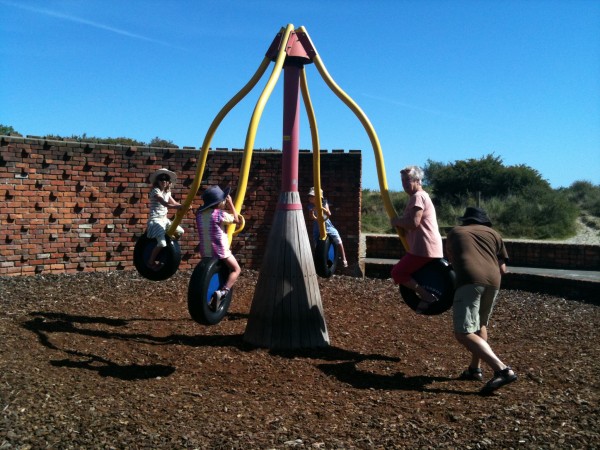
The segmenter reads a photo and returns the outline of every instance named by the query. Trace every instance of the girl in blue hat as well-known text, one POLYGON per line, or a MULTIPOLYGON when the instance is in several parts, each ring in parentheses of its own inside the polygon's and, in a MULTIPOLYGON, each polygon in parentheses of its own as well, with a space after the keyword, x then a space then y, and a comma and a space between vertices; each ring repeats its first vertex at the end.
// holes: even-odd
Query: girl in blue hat
POLYGON ((231 252, 226 227, 231 224, 238 224, 240 219, 232 200, 229 186, 223 191, 218 185, 209 187, 202 195, 203 206, 198 209, 196 216, 196 220, 199 239, 199 251, 202 257, 210 257, 222 259, 230 270, 228 278, 225 284, 212 295, 211 308, 217 310, 222 298, 225 298, 241 273, 241 269, 236 259, 231 252), (227 212, 226 208, 230 209, 231 213, 227 212))

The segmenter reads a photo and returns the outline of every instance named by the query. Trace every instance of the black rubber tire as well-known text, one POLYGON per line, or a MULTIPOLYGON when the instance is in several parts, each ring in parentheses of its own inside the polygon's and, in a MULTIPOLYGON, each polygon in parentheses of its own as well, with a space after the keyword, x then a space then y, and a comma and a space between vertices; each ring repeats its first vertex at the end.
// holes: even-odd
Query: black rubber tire
POLYGON ((217 310, 213 311, 209 306, 213 292, 224 285, 229 275, 230 271, 226 264, 215 258, 205 257, 198 263, 193 272, 190 279, 188 289, 188 310, 193 320, 204 325, 213 325, 219 323, 227 313, 233 294, 233 287, 229 292, 217 310))
MULTIPOLYGON (((456 278, 455 274, 447 260, 443 259, 438 259, 429 263, 413 274, 413 278, 422 286, 438 298, 439 300, 431 305, 422 315, 437 315, 445 312, 452 307, 456 282, 456 278)), ((411 309, 416 310, 420 300, 415 291, 404 286, 400 285, 400 292, 404 301, 411 309)))
POLYGON ((154 281, 161 281, 169 278, 176 273, 181 261, 181 250, 177 240, 173 240, 166 236, 167 245, 159 254, 158 259, 163 265, 160 269, 156 271, 149 268, 146 264, 151 254, 157 243, 156 239, 149 239, 145 232, 137 241, 134 248, 134 264, 139 274, 145 278, 154 281))
POLYGON ((339 251, 337 246, 333 242, 327 234, 325 241, 318 238, 314 252, 314 262, 317 275, 323 278, 330 278, 335 273, 339 258, 339 251))

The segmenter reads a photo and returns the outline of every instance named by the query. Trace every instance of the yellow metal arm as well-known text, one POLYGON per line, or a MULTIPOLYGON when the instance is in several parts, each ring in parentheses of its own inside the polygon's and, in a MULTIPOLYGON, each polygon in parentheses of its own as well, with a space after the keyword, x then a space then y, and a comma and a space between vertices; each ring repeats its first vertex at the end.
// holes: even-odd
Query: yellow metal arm
MULTIPOLYGON (((256 133, 265 105, 273 90, 281 73, 286 55, 286 45, 281 45, 276 59, 275 66, 268 81, 255 106, 247 132, 242 165, 240 171, 240 178, 236 195, 234 201, 234 205, 238 211, 241 209, 246 191, 253 149, 256 133)), ((285 30, 282 41, 284 43, 288 41, 290 33, 293 31, 293 25, 289 24, 285 30)), ((228 235, 230 243, 234 228, 231 225, 228 230, 228 235)))
MULTIPOLYGON (((329 74, 315 49, 315 54, 313 57, 313 61, 317 69, 326 83, 330 88, 354 113, 360 121, 368 135, 375 154, 380 191, 386 211, 390 219, 398 217, 390 198, 385 171, 383 157, 379 141, 375 131, 368 118, 358 105, 338 86, 329 74)), ((405 249, 408 250, 408 246, 403 229, 397 228, 398 235, 405 249)), ((304 27, 299 28, 310 39, 304 27)))
POLYGON ((182 208, 178 211, 167 233, 172 238, 177 227, 189 209, 196 195, 201 183, 211 142, 218 127, 222 121, 231 110, 250 92, 260 79, 266 70, 270 63, 270 59, 265 57, 255 73, 249 81, 219 112, 211 124, 206 134, 201 150, 201 155, 198 164, 194 180, 190 188, 190 190, 185 200, 182 204, 182 208))
POLYGON ((326 229, 323 211, 322 198, 320 194, 322 190, 320 172, 320 148, 317 123, 316 118, 310 97, 305 70, 301 71, 300 83, 302 96, 306 109, 311 132, 311 136, 313 151, 313 179, 315 194, 315 208, 319 229, 319 236, 320 240, 326 240, 326 229))

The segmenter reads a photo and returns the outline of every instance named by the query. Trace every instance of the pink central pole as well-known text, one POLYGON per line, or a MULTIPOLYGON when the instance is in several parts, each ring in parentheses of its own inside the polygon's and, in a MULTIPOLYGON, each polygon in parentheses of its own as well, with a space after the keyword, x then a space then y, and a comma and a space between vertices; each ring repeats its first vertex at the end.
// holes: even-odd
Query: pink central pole
POLYGON ((299 142, 300 78, 302 67, 296 59, 306 62, 306 58, 289 57, 284 68, 282 180, 281 191, 255 291, 244 337, 245 342, 261 347, 285 349, 309 348, 329 346, 329 339, 307 229, 300 199, 298 182, 299 164, 299 142))
POLYGON ((298 172, 299 150, 299 123, 300 101, 300 71, 302 68, 295 65, 285 65, 284 70, 283 123, 283 140, 282 177, 281 192, 298 192, 298 172))

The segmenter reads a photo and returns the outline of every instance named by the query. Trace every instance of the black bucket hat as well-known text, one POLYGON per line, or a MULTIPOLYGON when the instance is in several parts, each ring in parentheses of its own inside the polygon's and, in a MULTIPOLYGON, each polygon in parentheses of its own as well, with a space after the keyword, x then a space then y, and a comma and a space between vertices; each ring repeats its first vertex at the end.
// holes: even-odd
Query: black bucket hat
POLYGON ((220 203, 226 199, 230 192, 231 187, 228 187, 223 190, 217 185, 216 186, 212 186, 206 189, 202 195, 203 203, 202 207, 198 209, 198 213, 220 203))
POLYGON ((476 207, 467 207, 463 216, 457 218, 462 222, 474 222, 492 227, 492 223, 484 210, 480 208, 476 207))

